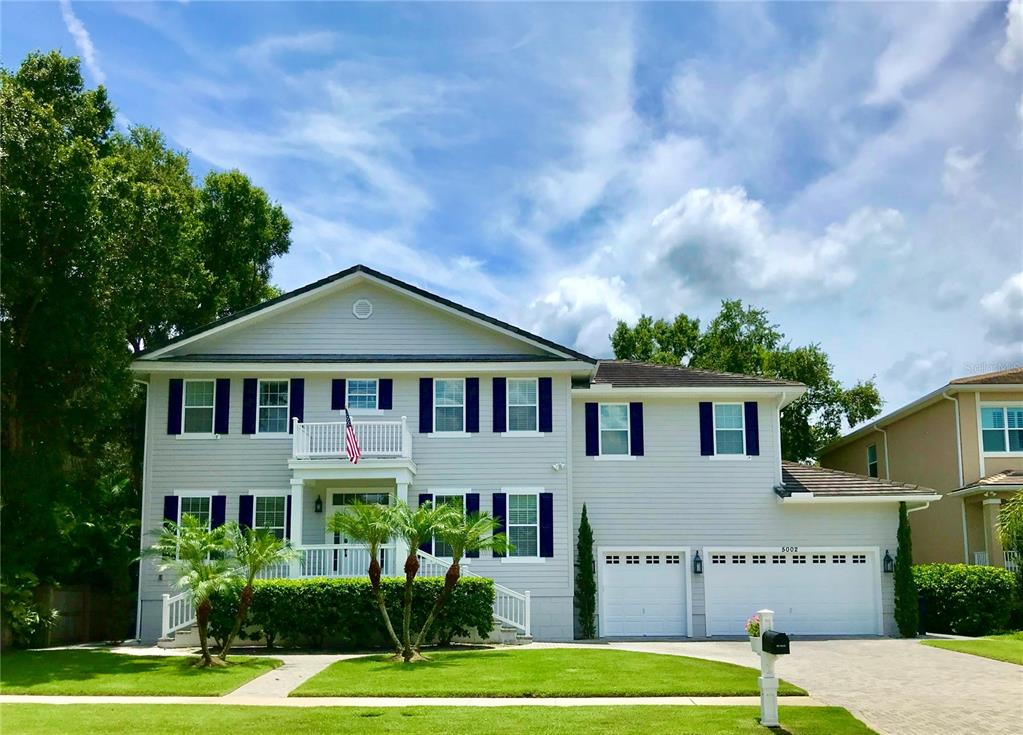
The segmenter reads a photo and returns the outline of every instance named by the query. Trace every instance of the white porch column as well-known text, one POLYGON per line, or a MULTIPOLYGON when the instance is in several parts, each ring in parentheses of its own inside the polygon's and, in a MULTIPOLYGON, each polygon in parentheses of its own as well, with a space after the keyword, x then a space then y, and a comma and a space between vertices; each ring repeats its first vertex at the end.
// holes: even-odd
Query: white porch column
POLYGON ((1001 503, 1001 499, 990 494, 986 494, 982 502, 982 506, 985 541, 985 548, 990 566, 1003 567, 1004 563, 1003 550, 998 531, 998 521, 1001 503))
MULTIPOLYGON (((395 560, 393 574, 400 574, 403 567, 404 562, 408 555, 409 551, 407 544, 402 539, 396 539, 395 560)), ((395 494, 397 499, 402 501, 408 503, 408 494, 409 482, 396 481, 396 489, 395 494)))
MULTIPOLYGON (((304 545, 303 530, 304 502, 304 480, 292 478, 290 482, 291 486, 291 515, 290 520, 291 538, 293 546, 300 549, 304 545)), ((291 575, 294 578, 301 575, 301 557, 291 562, 291 575)))

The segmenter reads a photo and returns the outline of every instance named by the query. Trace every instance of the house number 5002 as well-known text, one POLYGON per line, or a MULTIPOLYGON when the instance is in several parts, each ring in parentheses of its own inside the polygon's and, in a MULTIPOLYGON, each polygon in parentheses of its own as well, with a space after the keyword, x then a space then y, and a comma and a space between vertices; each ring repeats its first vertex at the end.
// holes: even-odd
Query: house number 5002
POLYGON ((782 552, 798 552, 799 548, 798 546, 784 546, 780 548, 782 552))

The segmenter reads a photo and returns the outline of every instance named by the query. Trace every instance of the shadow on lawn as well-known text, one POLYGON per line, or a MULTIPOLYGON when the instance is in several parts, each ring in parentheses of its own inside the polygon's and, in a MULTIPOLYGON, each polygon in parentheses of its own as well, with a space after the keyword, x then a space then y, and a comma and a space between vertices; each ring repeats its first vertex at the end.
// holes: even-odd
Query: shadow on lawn
POLYGON ((47 651, 6 651, 0 659, 0 688, 19 688, 54 682, 86 681, 111 676, 134 676, 156 671, 186 676, 202 676, 212 671, 193 667, 196 658, 191 656, 159 657, 140 657, 95 650, 65 650, 47 651))

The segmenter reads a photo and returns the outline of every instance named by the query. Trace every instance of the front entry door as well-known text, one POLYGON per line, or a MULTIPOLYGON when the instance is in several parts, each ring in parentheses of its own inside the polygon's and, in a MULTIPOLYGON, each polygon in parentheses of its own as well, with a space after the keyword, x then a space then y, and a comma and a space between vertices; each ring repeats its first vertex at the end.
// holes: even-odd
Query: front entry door
MULTIPOLYGON (((389 505, 390 501, 390 494, 385 492, 372 492, 348 490, 344 491, 333 489, 327 491, 325 541, 327 545, 341 546, 331 551, 329 563, 331 570, 331 576, 364 576, 367 572, 369 564, 368 550, 359 545, 343 533, 332 532, 329 528, 329 519, 336 513, 346 513, 354 502, 389 505)), ((384 549, 381 553, 381 565, 387 568, 389 550, 384 549)))

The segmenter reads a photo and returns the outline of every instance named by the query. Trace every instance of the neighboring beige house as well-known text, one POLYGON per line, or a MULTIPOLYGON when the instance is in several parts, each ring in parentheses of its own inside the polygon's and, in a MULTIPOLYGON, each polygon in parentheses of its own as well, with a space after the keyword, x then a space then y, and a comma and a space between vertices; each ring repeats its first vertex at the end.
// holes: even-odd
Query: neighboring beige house
POLYGON ((997 517, 1001 504, 1023 489, 1023 366, 1006 370, 959 378, 897 410, 859 428, 825 448, 820 457, 821 466, 933 488, 947 497, 911 515, 915 562, 960 562, 1015 567, 1015 552, 1003 552, 997 533, 997 517))

